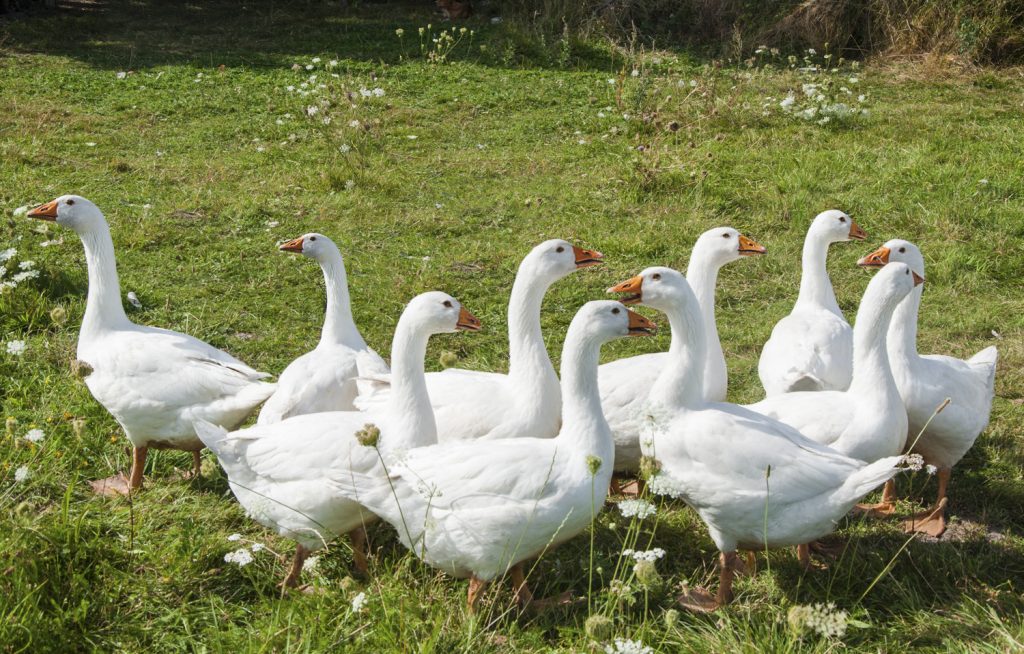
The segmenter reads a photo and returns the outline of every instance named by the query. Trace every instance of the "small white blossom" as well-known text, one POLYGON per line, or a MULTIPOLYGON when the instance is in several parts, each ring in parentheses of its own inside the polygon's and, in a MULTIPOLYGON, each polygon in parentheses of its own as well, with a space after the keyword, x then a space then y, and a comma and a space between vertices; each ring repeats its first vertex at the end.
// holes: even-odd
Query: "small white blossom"
POLYGON ((0 252, 0 263, 3 263, 17 255, 17 250, 14 248, 9 248, 0 252))
POLYGON ((338 147, 341 153, 346 154, 351 151, 351 147, 347 144, 342 144, 338 147))
POLYGON ((126 78, 128 74, 124 71, 120 71, 116 73, 116 77, 118 80, 122 80, 126 78))
POLYGON ((346 190, 351 190, 355 188, 356 184, 354 180, 350 179, 346 180, 345 185, 346 190))
POLYGON ((349 127, 353 128, 357 128, 360 127, 360 121, 353 119, 348 123, 349 127))
POLYGON ((622 639, 616 638, 612 644, 606 644, 603 651, 607 654, 653 654, 653 648, 646 646, 641 641, 637 641, 626 639, 622 639))
POLYGON ((904 463, 907 467, 909 469, 913 471, 919 471, 923 468, 924 462, 923 457, 919 454, 914 453, 906 456, 904 459, 904 463))
POLYGON ((631 72, 631 77, 635 78, 640 76, 640 71, 637 69, 633 69, 631 72))
POLYGON ((84 144, 88 147, 96 147, 97 143, 95 142, 87 142, 84 144))
POLYGON ((328 67, 333 68, 337 66, 339 62, 337 61, 339 60, 330 60, 328 63, 328 67))
POLYGON ((311 105, 306 108, 306 115, 312 117, 319 113, 320 109, 316 105, 311 105))
POLYGON ((360 88, 359 92, 362 97, 370 97, 374 94, 368 89, 364 88, 360 88))
POLYGON ((227 538, 228 541, 235 542, 241 540, 242 537, 240 533, 236 533, 229 535, 227 538))
POLYGON ((250 550, 245 548, 241 548, 228 553, 224 557, 225 562, 237 564, 240 568, 251 563, 254 559, 250 550))
POLYGON ((286 90, 289 92, 294 92, 296 87, 293 85, 288 85, 287 87, 286 85, 286 90))
POLYGON ((27 214, 30 207, 27 205, 23 205, 18 207, 13 210, 13 217, 20 217, 27 214))
POLYGON ((35 428, 30 430, 26 433, 24 437, 27 441, 35 443, 41 442, 45 438, 45 434, 42 429, 35 428))
POLYGON ((848 81, 852 84, 856 84, 859 82, 859 78, 855 77, 851 77, 848 81))
POLYGON ((627 499, 619 502, 617 505, 623 517, 629 518, 636 517, 641 520, 653 515, 656 513, 656 507, 651 503, 642 499, 627 499))
POLYGON ((978 183, 983 186, 987 185, 989 184, 989 180, 984 178, 982 179, 980 179, 978 183))
POLYGON ((862 94, 860 94, 857 99, 859 101, 857 102, 863 103, 866 99, 866 95, 862 94))
POLYGON ((315 67, 311 64, 307 64, 305 67, 306 70, 313 70, 314 68, 315 67))
POLYGON ((790 626, 797 631, 813 631, 827 638, 841 638, 846 632, 848 620, 848 613, 843 610, 837 610, 834 603, 826 604, 804 605, 793 606, 788 612, 787 619, 790 626))
POLYGON ((26 480, 30 477, 30 473, 27 466, 21 466, 15 470, 14 477, 15 482, 22 482, 26 480))
POLYGON ((255 543, 250 548, 252 552, 257 553, 264 550, 266 546, 260 543, 255 543))
POLYGON ((9 355, 20 356, 24 353, 27 348, 25 341, 21 340, 13 340, 6 343, 6 350, 9 355))
POLYGON ((636 561, 655 561, 661 558, 663 558, 666 553, 664 549, 660 548, 655 548, 651 550, 639 550, 627 549, 622 552, 623 556, 631 557, 636 561))
POLYGON ((320 57, 315 57, 311 60, 313 64, 317 64, 321 62, 322 61, 320 57))
POLYGON ((360 592, 353 598, 351 604, 352 612, 357 613, 361 611, 366 602, 366 597, 365 592, 360 592))
POLYGON ((37 278, 40 274, 38 270, 27 270, 16 274, 12 276, 12 280, 17 283, 19 283, 31 279, 37 278))
POLYGON ((410 140, 415 140, 419 137, 416 135, 409 135, 406 137, 410 140))
POLYGON ((385 91, 382 88, 378 87, 372 90, 372 94, 376 97, 382 97, 385 95, 385 91))
POLYGON ((926 473, 930 475, 935 475, 937 471, 938 470, 936 466, 931 464, 929 464, 925 466, 926 473))
POLYGON ((779 103, 781 108, 785 111, 789 111, 795 102, 796 100, 795 96, 791 93, 779 103))

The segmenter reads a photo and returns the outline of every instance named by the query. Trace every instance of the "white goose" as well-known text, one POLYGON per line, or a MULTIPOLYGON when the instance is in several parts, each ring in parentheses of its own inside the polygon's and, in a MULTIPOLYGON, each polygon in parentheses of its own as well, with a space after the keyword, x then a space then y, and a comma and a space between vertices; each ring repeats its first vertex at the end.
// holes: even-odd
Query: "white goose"
MULTIPOLYGON (((895 314, 888 336, 888 349, 897 387, 907 410, 909 422, 908 438, 917 440, 911 443, 910 451, 921 454, 925 462, 938 468, 938 491, 936 505, 912 518, 905 524, 908 531, 917 531, 939 537, 946 529, 947 487, 953 466, 959 462, 988 424, 994 393, 995 374, 998 354, 995 345, 985 348, 966 361, 943 355, 919 355, 916 346, 917 322, 923 289, 918 288, 901 303, 895 314), (947 398, 951 401, 939 414, 932 416, 947 398)), ((924 276, 924 259, 919 249, 909 241, 894 239, 858 262, 864 267, 883 267, 882 273, 897 261, 907 264, 919 275, 924 276)))
POLYGON ((755 550, 805 544, 834 530, 837 523, 860 498, 893 476, 902 457, 890 457, 869 465, 845 456, 807 438, 784 424, 735 404, 706 402, 702 392, 705 345, 703 321, 695 295, 682 275, 670 268, 654 267, 612 289, 629 295, 625 302, 640 302, 667 314, 673 333, 672 357, 651 389, 647 411, 648 421, 640 441, 645 455, 652 458, 657 471, 648 484, 652 491, 681 498, 700 514, 721 554, 720 586, 715 597, 700 589, 691 590, 682 598, 685 606, 697 610, 711 610, 732 600, 731 584, 737 561, 736 549, 755 550))
POLYGON ((356 410, 353 401, 358 394, 356 377, 367 377, 389 373, 388 366, 365 342, 353 320, 344 262, 336 245, 327 237, 317 233, 309 233, 280 245, 280 250, 299 253, 318 262, 323 271, 327 301, 326 312, 320 340, 316 348, 293 361, 279 377, 277 389, 264 405, 259 415, 258 424, 270 424, 293 416, 311 413, 356 410))
POLYGON ((255 370, 228 354, 186 334, 131 323, 123 309, 111 235, 103 214, 91 201, 76 195, 64 195, 27 213, 31 217, 55 222, 76 231, 84 245, 89 279, 86 309, 79 335, 77 358, 93 370, 85 380, 92 395, 115 417, 133 446, 133 461, 129 479, 122 474, 92 483, 99 493, 125 493, 141 487, 146 456, 149 448, 186 450, 193 452, 194 474, 199 475, 201 442, 193 429, 192 420, 201 419, 234 428, 275 391, 275 385, 259 381, 269 375, 255 370))
POLYGON ((897 307, 924 280, 903 263, 889 267, 870 281, 860 303, 854 328, 853 369, 852 380, 848 390, 792 392, 773 396, 746 407, 752 410, 790 425, 802 434, 845 455, 863 461, 870 462, 903 453, 907 434, 907 416, 894 379, 886 346, 886 335, 897 307))
POLYGON ((602 414, 596 381, 600 345, 617 337, 650 333, 654 324, 613 301, 598 301, 585 304, 573 319, 566 336, 562 360, 562 428, 556 437, 521 432, 502 440, 449 442, 409 451, 403 463, 388 470, 372 457, 358 459, 373 463, 372 467, 337 475, 334 487, 393 525, 404 545, 427 563, 458 577, 471 577, 467 604, 472 612, 486 583, 509 572, 519 601, 526 606, 532 601, 520 563, 566 540, 585 529, 604 503, 612 470, 614 448, 609 428, 602 414))
POLYGON ((370 423, 379 431, 381 450, 392 456, 400 456, 404 450, 436 443, 437 432, 424 379, 424 360, 428 339, 433 334, 479 329, 479 322, 452 297, 439 291, 419 295, 406 306, 396 328, 392 349, 393 387, 389 405, 368 413, 356 411, 316 413, 296 416, 282 421, 230 433, 207 423, 197 423, 196 429, 205 444, 216 453, 229 478, 229 484, 240 504, 254 520, 297 542, 293 563, 281 587, 296 586, 306 557, 341 534, 350 534, 356 569, 366 573, 363 525, 377 519, 358 504, 333 492, 328 481, 332 475, 347 475, 350 467, 363 470, 377 461, 377 451, 359 446, 358 437, 369 437, 370 423))
MULTIPOLYGON (((698 298, 708 339, 708 355, 705 360, 704 385, 705 398, 710 401, 725 401, 727 388, 727 367, 718 334, 715 315, 715 295, 718 273, 722 266, 744 257, 765 254, 766 248, 730 227, 718 227, 707 231, 698 238, 692 250, 687 274, 687 278, 698 298)), ((605 415, 612 429, 616 445, 615 471, 635 473, 640 461, 639 433, 642 420, 642 413, 651 385, 657 378, 669 358, 669 352, 656 352, 617 360, 601 365, 599 369, 599 383, 605 415)))
MULTIPOLYGON (((600 264, 603 257, 599 252, 578 248, 563 240, 553 239, 536 246, 522 261, 515 279, 508 307, 509 341, 510 349, 508 374, 456 369, 427 374, 427 384, 437 420, 439 441, 508 437, 528 433, 536 437, 553 436, 558 433, 560 405, 559 383, 544 343, 540 322, 541 305, 547 289, 554 283, 578 269, 600 264)), ((387 402, 388 391, 385 384, 356 399, 357 407, 369 410, 375 405, 387 402)))
POLYGON ((776 324, 762 351, 758 368, 758 373, 767 396, 796 391, 845 390, 849 385, 852 374, 852 331, 838 305, 826 268, 827 249, 831 243, 866 238, 866 233, 846 214, 837 210, 829 210, 818 215, 809 228, 803 248, 800 292, 792 312, 776 324))

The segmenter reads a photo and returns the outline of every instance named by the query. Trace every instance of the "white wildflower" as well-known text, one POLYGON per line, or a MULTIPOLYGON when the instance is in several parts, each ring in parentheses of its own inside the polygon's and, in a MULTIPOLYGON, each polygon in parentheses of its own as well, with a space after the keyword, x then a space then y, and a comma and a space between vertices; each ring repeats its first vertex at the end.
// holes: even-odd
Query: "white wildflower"
POLYGON ((293 85, 289 85, 287 86, 286 87, 286 91, 290 92, 294 92, 296 87, 293 85))
POLYGON ((989 180, 984 178, 982 179, 980 179, 978 183, 983 186, 987 185, 989 184, 989 180))
POLYGON ((324 116, 322 119, 322 123, 325 125, 330 125, 331 121, 332 120, 330 116, 324 116))
POLYGON ((789 111, 794 104, 796 100, 795 96, 790 92, 779 104, 781 109, 785 111, 789 111))
POLYGON ((642 641, 637 641, 626 639, 622 639, 616 638, 612 644, 606 644, 603 651, 607 654, 653 654, 653 648, 643 645, 642 641))
POLYGON ((360 121, 353 119, 348 123, 349 127, 353 128, 357 128, 360 127, 360 121))
POLYGON ((360 592, 353 598, 351 604, 352 612, 357 613, 361 611, 366 602, 366 596, 365 592, 360 592))
POLYGON ((125 79, 127 77, 127 73, 124 71, 120 71, 116 73, 116 79, 121 80, 125 79))
POLYGON ((501 16, 493 16, 495 17, 491 17, 490 22, 495 25, 499 24, 503 21, 501 16))
POLYGON ((306 108, 306 114, 310 117, 314 116, 319 113, 320 109, 316 105, 311 105, 306 108))
POLYGON ((266 546, 261 543, 254 543, 250 548, 253 553, 257 553, 264 550, 266 546))
POLYGON ((809 48, 807 51, 808 54, 812 56, 817 54, 815 49, 813 48, 809 48))
POLYGON ((27 214, 30 207, 27 205, 23 205, 16 208, 12 212, 14 217, 20 217, 27 214))
POLYGON ((230 552, 224 556, 224 561, 230 563, 234 563, 241 567, 247 565, 253 561, 254 559, 250 550, 245 548, 241 548, 234 551, 230 552))
POLYGON ((16 274, 12 276, 12 280, 16 283, 19 283, 31 279, 37 278, 40 274, 38 270, 27 270, 16 274))
POLYGON ((255 151, 261 153, 265 151, 265 147, 263 146, 257 146, 255 151))
POLYGON ((319 556, 309 556, 303 563, 302 567, 303 571, 311 571, 316 569, 318 565, 319 561, 319 556))
POLYGON ((304 67, 307 71, 312 70, 314 69, 314 65, 310 64, 308 64, 304 67))
POLYGON ((27 441, 35 443, 41 442, 45 438, 45 434, 42 429, 35 428, 30 430, 26 433, 24 437, 27 441))
POLYGON ((346 180, 345 185, 346 190, 351 190, 355 188, 356 184, 354 180, 350 179, 346 180))
POLYGON ((6 262, 6 261, 11 259, 18 254, 16 248, 9 248, 0 252, 0 263, 6 262))
POLYGON ((370 97, 374 94, 371 90, 361 87, 359 91, 361 96, 364 97, 370 97))
POLYGON ((863 103, 866 99, 866 95, 862 94, 860 94, 857 99, 859 101, 857 102, 863 103))
POLYGON ((228 541, 235 542, 240 541, 242 537, 240 533, 236 533, 229 535, 227 538, 228 541))
POLYGON ((919 471, 923 468, 924 462, 923 457, 919 454, 914 453, 906 456, 904 459, 904 463, 908 469, 915 471, 919 471))
POLYGON ((315 57, 311 59, 311 60, 313 64, 317 64, 321 62, 322 61, 320 57, 315 57))
POLYGON ((21 340, 13 340, 6 343, 6 350, 9 355, 20 356, 24 353, 27 348, 25 341, 21 340))
POLYGON ((840 638, 845 634, 848 622, 848 613, 843 610, 837 610, 834 603, 826 604, 800 605, 790 608, 787 615, 788 624, 797 632, 805 631, 813 631, 827 638, 840 638))
POLYGON ((382 97, 385 95, 385 91, 382 88, 378 87, 372 90, 372 94, 376 97, 382 97))
POLYGON ((633 69, 631 72, 631 77, 635 78, 640 76, 640 71, 637 69, 633 69))
POLYGON ((283 125, 285 121, 279 118, 275 120, 275 124, 278 125, 283 125))
POLYGON ((21 466, 15 470, 14 477, 15 482, 22 482, 29 478, 30 474, 29 470, 27 466, 21 466))
POLYGON ((615 83, 615 79, 613 79, 610 78, 606 80, 609 85, 614 85, 615 83))
POLYGON ((642 499, 628 499, 620 501, 617 505, 623 517, 629 518, 634 517, 642 520, 656 513, 656 507, 651 503, 642 499))
POLYGON ((664 557, 666 553, 664 549, 660 548, 655 548, 651 550, 637 550, 629 549, 623 550, 622 555, 633 558, 636 561, 655 561, 664 557))
POLYGON ((677 482, 668 475, 663 473, 659 473, 651 477, 648 481, 648 488, 653 494, 667 496, 679 499, 683 497, 685 493, 685 487, 681 484, 677 482))
POLYGON ((346 154, 351 151, 351 146, 347 144, 341 144, 339 147, 340 152, 344 154, 346 154))
POLYGON ((416 135, 409 135, 406 137, 410 140, 415 140, 419 137, 416 135))
POLYGON ((929 464, 925 466, 926 473, 930 475, 934 475, 936 474, 938 469, 935 465, 929 464))
POLYGON ((851 77, 848 81, 852 84, 856 84, 859 82, 859 78, 855 77, 851 77))
POLYGON ((339 62, 335 59, 333 59, 328 62, 328 67, 333 68, 337 66, 339 62))

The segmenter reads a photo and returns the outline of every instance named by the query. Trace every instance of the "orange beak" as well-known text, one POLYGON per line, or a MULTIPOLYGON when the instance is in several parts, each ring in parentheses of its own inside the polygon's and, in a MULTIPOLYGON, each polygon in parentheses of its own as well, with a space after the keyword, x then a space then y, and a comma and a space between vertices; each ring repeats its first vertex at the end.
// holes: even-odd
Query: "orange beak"
POLYGON ((479 331, 481 328, 481 321, 471 313, 464 307, 461 307, 459 317, 456 326, 457 330, 464 331, 479 331))
POLYGON ((920 285, 924 283, 925 279, 913 271, 911 271, 913 278, 915 287, 920 285))
POLYGON ((886 265, 889 261, 890 253, 890 249, 884 246, 882 246, 875 251, 858 260, 857 265, 863 267, 880 268, 886 265))
POLYGON ((630 336, 639 336, 652 335, 656 330, 656 326, 653 322, 641 315, 633 311, 627 309, 628 319, 628 328, 630 336))
POLYGON ((27 213, 27 217, 35 218, 48 221, 55 222, 57 218, 57 199, 36 207, 27 213))
POLYGON ((742 256, 752 256, 765 254, 767 252, 766 248, 755 241, 743 235, 739 235, 739 254, 742 256))
POLYGON ((609 288, 606 292, 613 293, 620 293, 631 294, 619 300, 626 305, 634 305, 642 302, 642 282, 643 278, 640 274, 627 280, 609 288))
POLYGON ((299 237, 283 243, 279 246, 279 250, 284 251, 298 253, 303 253, 303 237, 299 237))
POLYGON ((576 268, 583 268, 603 263, 603 254, 595 250, 585 249, 573 246, 573 250, 575 257, 576 268))
POLYGON ((849 234, 849 238, 858 240, 862 240, 866 239, 867 235, 866 233, 856 222, 851 219, 851 222, 849 234))

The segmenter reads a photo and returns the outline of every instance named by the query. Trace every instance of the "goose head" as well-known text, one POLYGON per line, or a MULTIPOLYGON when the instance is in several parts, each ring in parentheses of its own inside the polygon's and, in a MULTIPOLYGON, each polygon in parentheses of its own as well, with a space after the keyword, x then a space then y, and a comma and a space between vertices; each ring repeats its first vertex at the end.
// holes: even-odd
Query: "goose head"
POLYGON ((334 259, 340 258, 340 252, 334 242, 324 235, 317 233, 308 233, 279 245, 281 251, 297 253, 322 263, 334 259))
POLYGON ((432 334, 451 333, 458 331, 479 331, 481 327, 480 321, 453 297, 440 291, 432 291, 418 295, 410 301, 402 315, 402 320, 410 320, 420 329, 432 334))
POLYGON ((925 279, 912 270, 910 266, 904 263, 893 262, 885 266, 869 283, 862 300, 862 304, 874 305, 879 309, 889 305, 893 307, 901 301, 917 286, 924 283, 925 279))
POLYGON ((636 276, 608 289, 608 292, 626 294, 621 303, 629 305, 640 304, 665 312, 675 308, 691 306, 697 310, 697 299, 685 277, 678 271, 665 267, 649 267, 636 276))
POLYGON ((520 270, 528 271, 537 277, 551 283, 563 278, 578 269, 601 264, 604 256, 599 252, 578 247, 562 239, 553 239, 544 242, 535 247, 524 259, 520 266, 520 270))
POLYGON ((26 216, 46 221, 55 222, 60 225, 71 229, 80 234, 89 232, 107 224, 102 213, 94 203, 83 197, 76 195, 63 195, 28 212, 26 216))
POLYGON ((860 226, 856 224, 850 216, 840 210, 827 210, 817 215, 809 228, 809 233, 819 237, 828 243, 843 242, 853 239, 862 240, 866 238, 866 233, 860 226))
POLYGON ((656 325, 648 319, 630 310, 620 302, 612 300, 596 300, 584 304, 573 319, 569 329, 592 342, 603 343, 618 338, 629 336, 645 336, 653 334, 656 330, 656 325))
POLYGON ((902 239, 892 239, 873 252, 861 258, 858 262, 859 266, 869 268, 881 268, 892 262, 906 263, 914 272, 923 277, 924 271, 924 261, 922 253, 917 246, 910 242, 902 239))
POLYGON ((717 227, 703 233, 697 240, 693 248, 694 256, 706 257, 713 264, 721 266, 744 257, 766 254, 767 248, 730 227, 717 227))

